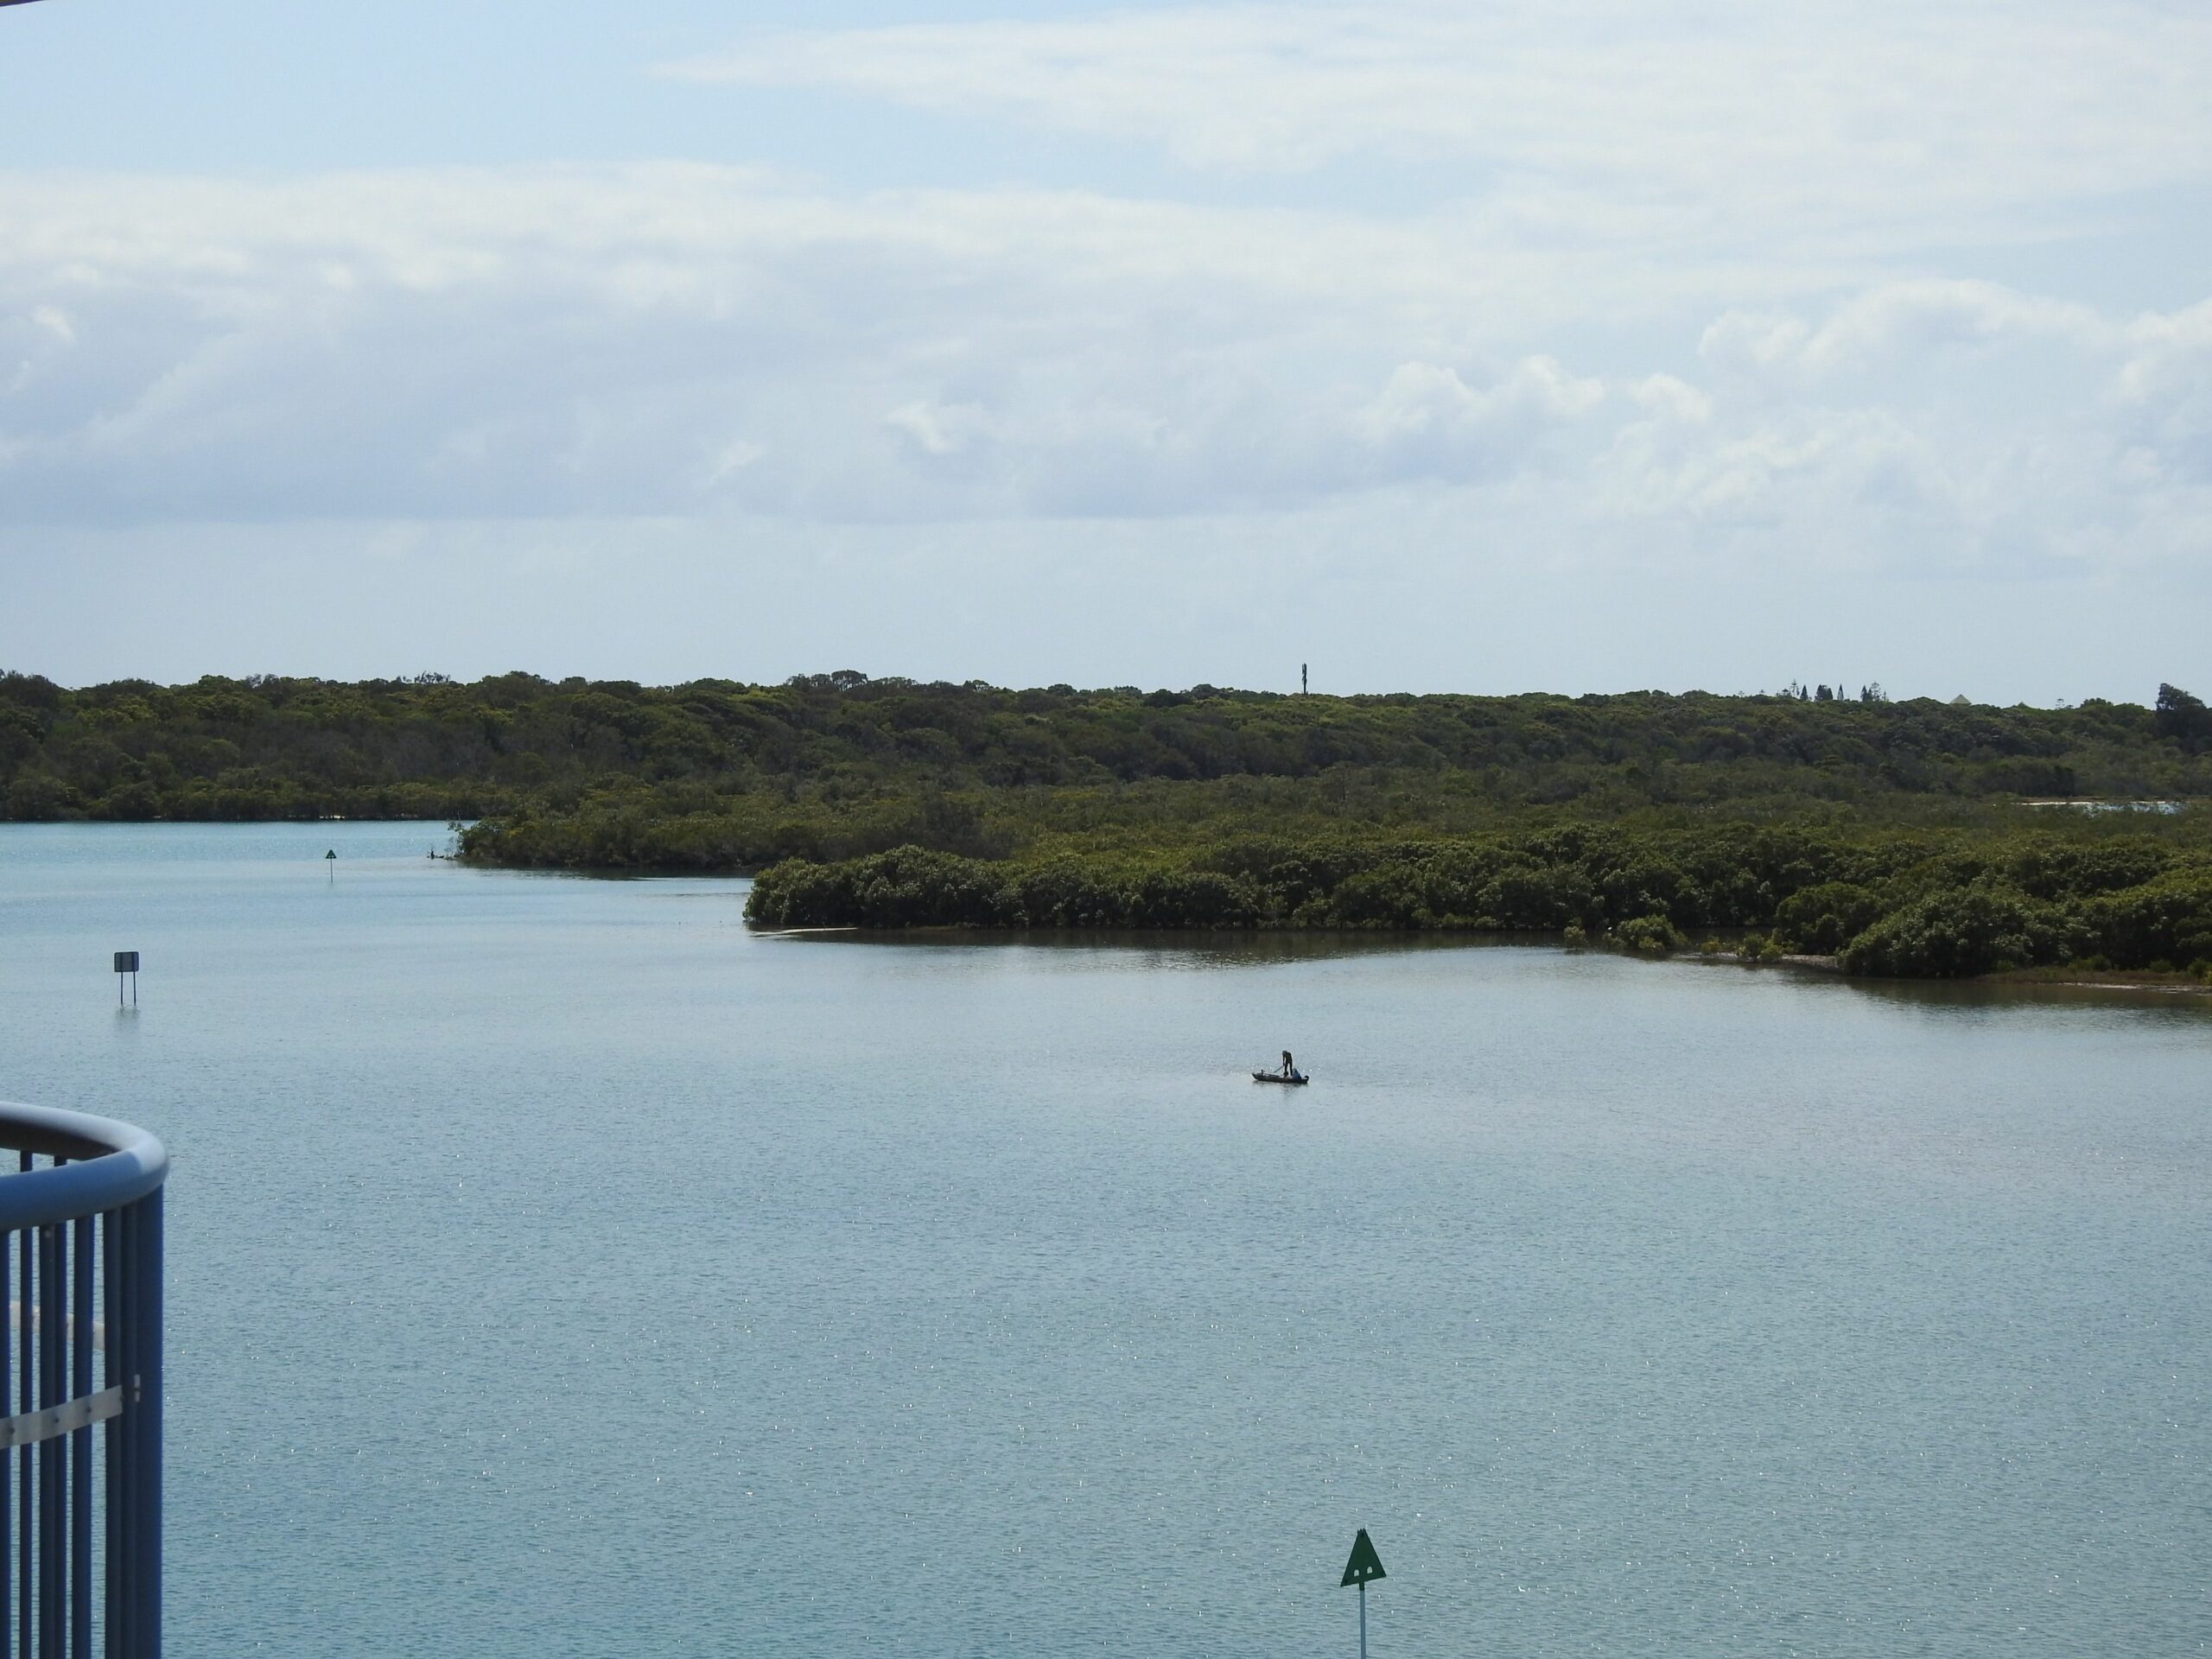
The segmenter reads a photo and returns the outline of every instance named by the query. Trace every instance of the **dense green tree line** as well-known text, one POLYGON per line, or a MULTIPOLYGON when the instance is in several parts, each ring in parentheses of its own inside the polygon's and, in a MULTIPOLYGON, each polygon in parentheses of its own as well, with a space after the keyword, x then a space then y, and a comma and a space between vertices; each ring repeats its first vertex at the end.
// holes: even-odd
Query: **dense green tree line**
POLYGON ((1755 930, 1755 949, 1836 954, 1855 972, 1941 976, 2085 959, 2182 968, 2212 956, 2212 849, 2199 815, 2031 813, 2021 797, 2212 797, 2212 712, 2171 684, 2151 707, 2094 702, 2068 709, 1994 708, 1802 688, 1770 696, 1299 696, 1225 690, 1027 690, 825 674, 766 686, 714 680, 668 688, 510 674, 466 684, 434 675, 353 683, 268 677, 166 687, 133 680, 74 690, 16 673, 0 675, 0 813, 13 818, 464 817, 463 855, 506 866, 629 871, 760 871, 755 916, 776 925, 1450 928, 1566 931, 1656 948, 1708 930, 1755 930))
POLYGON ((1117 851, 991 861, 913 846, 828 864, 790 860, 761 874, 747 904, 751 918, 777 927, 1262 928, 1294 927, 1537 931, 1647 949, 1671 947, 1700 932, 1755 930, 1751 952, 1837 954, 1847 972, 1892 976, 1952 977, 2058 963, 2212 972, 2212 850, 2197 833, 2087 827, 1994 833, 1984 830, 1630 821, 1445 839, 1234 839, 1159 854, 1117 851))
MULTIPOLYGON (((621 819, 727 817, 738 863, 836 842, 842 826, 874 816, 911 826, 933 799, 969 794, 1251 779, 1321 780, 1351 790, 1383 773, 1496 808, 1561 806, 1606 815, 1650 804, 1719 804, 1788 797, 1847 804, 1897 794, 1959 801, 2035 795, 2212 795, 2212 730, 2197 700, 2166 686, 2156 709, 2097 701, 2058 710, 1797 696, 1304 696, 1228 690, 1027 690, 823 674, 766 686, 715 680, 667 688, 509 674, 464 683, 435 676, 351 683, 270 676, 167 687, 136 680, 68 690, 35 675, 0 674, 0 814, 14 819, 494 816, 527 807, 537 823, 530 857, 581 862, 591 834, 619 835, 621 819), (576 817, 575 860, 556 855, 550 819, 576 817)), ((935 845, 957 825, 901 836, 935 845)))

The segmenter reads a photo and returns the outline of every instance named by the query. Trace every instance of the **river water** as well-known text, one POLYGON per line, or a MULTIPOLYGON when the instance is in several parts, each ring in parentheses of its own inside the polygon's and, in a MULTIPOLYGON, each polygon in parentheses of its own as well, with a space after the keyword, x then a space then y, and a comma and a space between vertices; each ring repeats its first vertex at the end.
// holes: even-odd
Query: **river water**
POLYGON ((2212 1020, 2198 1004, 2063 993, 1872 990, 1793 974, 1513 947, 1331 940, 898 943, 747 933, 739 881, 593 881, 470 871, 424 856, 447 839, 434 825, 0 828, 0 1095, 136 1120, 169 1145, 168 1624, 175 1653, 359 1656, 1351 1655, 1357 1595, 1335 1587, 1357 1528, 1370 1528, 1389 1576, 1368 1593, 1376 1656, 2163 1656, 2212 1652, 2212 1020), (1316 1081, 1303 1091, 1255 1086, 1245 1074, 1289 1046, 1316 1081), (142 1006, 118 1014, 110 953, 143 952, 142 1006))

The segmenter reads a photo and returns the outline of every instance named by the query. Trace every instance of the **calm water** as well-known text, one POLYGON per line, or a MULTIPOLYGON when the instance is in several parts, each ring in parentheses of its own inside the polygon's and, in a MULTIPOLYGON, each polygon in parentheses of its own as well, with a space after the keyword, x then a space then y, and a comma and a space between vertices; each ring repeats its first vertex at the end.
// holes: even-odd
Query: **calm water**
POLYGON ((363 1656, 1351 1655, 1356 1599, 1334 1588, 1356 1527, 1370 1527, 1391 1576, 1370 1593, 1375 1656, 2162 1656, 2212 1651, 2212 1019, 2195 1005, 1868 992, 1817 979, 1508 948, 896 944, 747 936, 738 882, 599 882, 474 873, 427 860, 431 826, 0 828, 0 1094, 143 1122, 170 1145, 170 1625, 175 1653, 363 1656), (1255 1087, 1243 1072, 1289 1045, 1319 1080, 1303 1092, 1255 1087), (143 951, 143 1007, 118 1015, 108 955, 143 951))

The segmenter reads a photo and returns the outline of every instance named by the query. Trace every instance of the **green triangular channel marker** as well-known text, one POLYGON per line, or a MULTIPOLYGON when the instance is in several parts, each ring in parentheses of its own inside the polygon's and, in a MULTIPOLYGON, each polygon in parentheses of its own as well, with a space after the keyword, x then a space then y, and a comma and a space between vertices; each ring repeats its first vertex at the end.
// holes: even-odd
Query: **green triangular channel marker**
POLYGON ((1358 1530, 1340 1586, 1344 1587, 1382 1579, 1387 1575, 1366 1529, 1358 1530))

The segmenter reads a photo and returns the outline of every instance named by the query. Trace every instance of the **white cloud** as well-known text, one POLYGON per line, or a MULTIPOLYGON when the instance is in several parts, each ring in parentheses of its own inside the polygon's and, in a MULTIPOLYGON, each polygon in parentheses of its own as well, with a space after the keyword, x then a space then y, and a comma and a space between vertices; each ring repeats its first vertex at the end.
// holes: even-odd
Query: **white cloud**
POLYGON ((838 196, 745 170, 669 167, 339 175, 299 182, 0 176, 0 486, 15 524, 268 520, 614 522, 630 518, 906 525, 1281 515, 1433 497, 1440 548, 1456 523, 1504 524, 1555 556, 1716 569, 1816 556, 1832 568, 2104 569, 2200 560, 2212 513, 2212 304, 2130 317, 1989 283, 1869 276, 1820 301, 1796 277, 1517 244, 1453 211, 1403 219, 1134 201, 1077 192, 941 191, 838 196), (1638 327, 1600 348, 1554 344, 1627 316, 1638 327), (1649 289, 1668 290, 1660 311, 1631 309, 1649 289))
POLYGON ((720 484, 762 460, 769 452, 765 445, 741 437, 731 440, 711 455, 705 470, 703 482, 709 487, 720 484))
POLYGON ((1794 241, 1896 246, 1899 237, 2005 235, 2021 214, 2212 175, 2212 16, 2200 8, 2122 0, 2087 10, 2056 0, 1731 0, 1692 9, 1633 0, 1363 0, 1362 3, 1240 4, 1107 12, 1084 18, 753 33, 727 52, 664 66, 664 73, 695 80, 823 88, 966 118, 982 116, 1165 149, 1188 166, 1236 174, 1295 173, 1338 160, 1439 162, 1460 168, 1460 192, 1529 232, 1757 243, 1771 255, 1794 241))
POLYGON ((2212 486, 2212 299, 2176 314, 2140 318, 2128 331, 2128 356, 2116 377, 2114 391, 2135 446, 2130 459, 2153 476, 2212 486))
POLYGON ((1905 356, 1923 359, 1942 352, 2026 340, 2069 344, 2093 350, 2111 346, 2119 330, 2088 307, 2028 296, 1986 282, 1923 279, 1884 283, 1853 296, 1816 327, 1795 315, 1732 311, 1709 324, 1700 341, 1700 356, 1714 366, 1738 372, 1766 373, 1789 372, 1809 378, 1882 368, 1905 356))
MULTIPOLYGON (((947 191, 834 198, 745 171, 675 167, 338 175, 303 183, 2 176, 0 316, 68 312, 78 336, 67 377, 13 376, 0 411, 11 506, 22 516, 600 512, 747 510, 857 518, 1181 512, 1324 494, 1404 475, 1491 473, 1524 447, 1510 429, 1586 396, 1587 383, 1526 352, 1522 367, 1438 411, 1428 442, 1376 443, 1361 415, 1398 364, 1509 362, 1567 288, 1555 265, 1487 246, 1454 219, 1387 226, 1338 214, 1198 209, 1073 193, 947 191)), ((35 324, 13 336, 51 354, 51 330, 35 324)))
POLYGON ((1526 460, 1551 432, 1587 414, 1605 400, 1605 387, 1596 379, 1569 375, 1554 359, 1539 356, 1525 359, 1492 384, 1471 390, 1455 369, 1430 362, 1409 362, 1396 368, 1378 396, 1353 416, 1352 427, 1389 474, 1397 476, 1429 475, 1469 481, 1510 473, 1526 460))
MULTIPOLYGON (((1678 454, 1672 466, 1650 465, 1633 481, 1635 510, 1655 515, 1686 514, 1697 522, 1733 521, 1773 527, 1814 527, 1824 542, 1829 537, 1823 518, 1847 524, 1853 534, 1864 535, 1872 520, 1904 514, 1956 521, 1959 494, 1927 438, 1892 414, 1878 411, 1807 411, 1779 421, 1747 423, 1728 435, 1678 454)), ((1875 546, 1859 556, 1881 561, 1890 550, 1875 546)))
POLYGON ((1630 384, 1625 391, 1638 406, 1686 425, 1700 425, 1712 419, 1714 407, 1712 397, 1673 375, 1659 373, 1630 384))
POLYGON ((887 424, 906 435, 928 456, 945 456, 961 453, 985 434, 987 423, 984 410, 975 403, 946 407, 920 398, 890 411, 884 416, 887 424))

